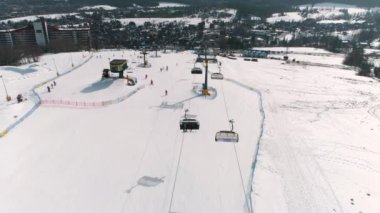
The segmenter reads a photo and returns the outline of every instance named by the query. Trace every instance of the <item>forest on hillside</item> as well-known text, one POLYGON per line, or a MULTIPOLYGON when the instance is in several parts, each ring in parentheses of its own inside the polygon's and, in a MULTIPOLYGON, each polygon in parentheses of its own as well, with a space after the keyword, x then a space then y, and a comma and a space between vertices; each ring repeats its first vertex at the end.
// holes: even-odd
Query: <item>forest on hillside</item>
MULTIPOLYGON (((292 6, 302 4, 313 4, 317 3, 326 2, 326 0, 174 0, 165 0, 165 2, 171 2, 184 3, 192 5, 207 4, 229 4, 233 3, 240 4, 244 4, 264 5, 285 5, 292 6)), ((4 0, 0 1, 0 2, 19 3, 25 2, 39 4, 37 3, 49 4, 53 4, 57 2, 67 2, 71 4, 108 4, 115 6, 127 6, 135 4, 142 5, 157 5, 160 0, 4 0)), ((333 0, 328 2, 351 4, 359 6, 367 7, 376 6, 380 6, 380 0, 333 0)))

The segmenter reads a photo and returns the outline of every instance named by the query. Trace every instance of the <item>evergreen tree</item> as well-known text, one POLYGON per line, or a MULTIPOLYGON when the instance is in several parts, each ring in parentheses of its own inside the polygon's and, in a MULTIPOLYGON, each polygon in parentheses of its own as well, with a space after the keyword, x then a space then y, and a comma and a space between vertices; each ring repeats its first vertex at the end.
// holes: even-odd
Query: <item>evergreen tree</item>
POLYGON ((359 46, 354 45, 352 52, 347 55, 344 61, 344 63, 345 65, 358 67, 360 69, 358 73, 358 75, 365 76, 369 76, 371 72, 371 66, 368 62, 364 55, 364 51, 362 47, 357 47, 359 46))

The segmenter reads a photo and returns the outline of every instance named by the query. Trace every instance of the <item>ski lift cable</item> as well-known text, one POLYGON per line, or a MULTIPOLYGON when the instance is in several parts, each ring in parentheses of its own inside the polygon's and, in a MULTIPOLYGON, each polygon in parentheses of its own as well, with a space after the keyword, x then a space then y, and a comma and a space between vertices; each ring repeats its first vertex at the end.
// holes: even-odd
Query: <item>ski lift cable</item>
MULTIPOLYGON (((178 174, 179 169, 180 171, 180 164, 182 156, 183 148, 185 137, 185 132, 183 132, 182 135, 180 150, 177 164, 176 168, 176 172, 175 173, 173 186, 171 194, 170 202, 168 212, 170 213, 171 211, 172 206, 175 192, 176 185, 178 174)), ((191 107, 191 99, 188 104, 188 108, 185 110, 186 114, 188 114, 187 113, 191 107)), ((193 75, 192 84, 193 84, 195 80, 195 78, 193 75)))
MULTIPOLYGON (((236 147, 236 145, 237 144, 233 143, 234 151, 237 164, 241 181, 243 193, 244 193, 244 197, 246 201, 247 202, 248 202, 247 193, 244 184, 244 182, 241 168, 239 158, 236 147)), ((220 82, 221 86, 223 99, 226 113, 226 115, 229 121, 232 121, 231 124, 232 124, 232 128, 233 130, 233 120, 231 119, 230 118, 228 109, 226 101, 226 99, 224 91, 223 83, 222 81, 220 82)), ((248 208, 249 212, 252 212, 252 210, 250 205, 248 205, 248 208)))
MULTIPOLYGON (((154 128, 152 128, 149 132, 149 134, 146 140, 146 141, 142 155, 140 159, 136 170, 134 174, 134 179, 137 179, 144 165, 144 160, 152 142, 155 134, 154 133, 154 128)), ((121 211, 121 213, 123 213, 125 212, 125 208, 127 204, 128 198, 128 193, 126 193, 125 198, 121 211)), ((159 123, 159 111, 156 111, 154 118, 154 124, 159 123)), ((179 134, 176 135, 176 141, 179 135, 179 134)))
POLYGON ((178 172, 180 168, 180 163, 181 161, 183 148, 185 136, 185 132, 183 132, 182 135, 182 137, 180 149, 178 160, 176 168, 176 172, 175 173, 173 187, 172 189, 170 201, 169 208, 168 212, 170 213, 171 211, 172 206, 173 202, 173 200, 175 192, 176 185, 178 174, 178 172))

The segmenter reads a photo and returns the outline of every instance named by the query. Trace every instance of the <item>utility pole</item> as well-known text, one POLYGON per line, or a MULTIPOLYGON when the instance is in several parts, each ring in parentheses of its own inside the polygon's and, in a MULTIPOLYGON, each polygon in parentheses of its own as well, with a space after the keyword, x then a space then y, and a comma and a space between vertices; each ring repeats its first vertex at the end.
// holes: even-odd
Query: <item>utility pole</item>
POLYGON ((72 67, 74 67, 73 58, 72 57, 72 53, 70 53, 71 63, 72 67))
POLYGON ((53 61, 56 71, 57 76, 59 76, 59 72, 54 58, 53 56, 53 61))
POLYGON ((140 53, 143 54, 143 58, 144 62, 143 63, 145 68, 147 66, 146 55, 148 54, 146 50, 145 49, 140 53))
POLYGON ((0 76, 0 77, 2 80, 4 88, 6 95, 6 100, 7 102, 10 101, 11 98, 10 97, 8 94, 5 84, 3 77, 4 76, 0 76))

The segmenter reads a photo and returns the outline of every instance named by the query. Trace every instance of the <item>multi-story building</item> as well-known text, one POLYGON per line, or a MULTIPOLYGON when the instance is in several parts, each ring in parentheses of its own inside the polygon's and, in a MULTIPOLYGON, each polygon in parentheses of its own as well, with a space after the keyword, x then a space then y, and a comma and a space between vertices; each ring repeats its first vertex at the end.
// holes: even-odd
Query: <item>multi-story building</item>
POLYGON ((66 42, 64 44, 69 44, 77 46, 86 47, 90 48, 91 42, 91 37, 90 28, 61 28, 54 26, 47 25, 47 23, 42 17, 40 19, 27 26, 18 29, 0 30, 0 46, 10 46, 14 47, 21 46, 33 46, 48 47, 52 43, 66 42))

